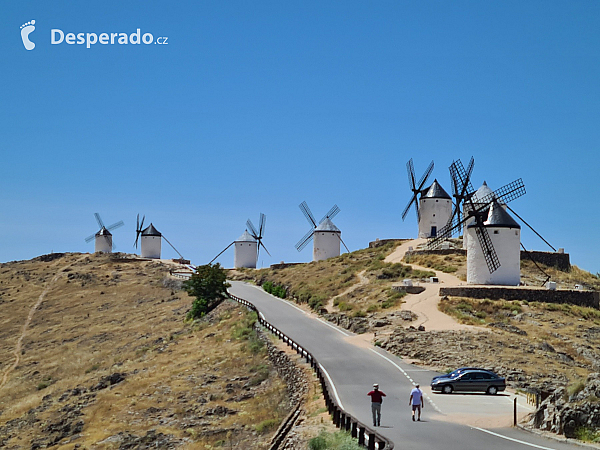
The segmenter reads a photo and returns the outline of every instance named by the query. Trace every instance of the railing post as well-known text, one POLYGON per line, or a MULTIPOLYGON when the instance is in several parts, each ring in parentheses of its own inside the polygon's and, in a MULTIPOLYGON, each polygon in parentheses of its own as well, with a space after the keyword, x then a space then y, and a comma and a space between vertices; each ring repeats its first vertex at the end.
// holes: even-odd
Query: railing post
POLYGON ((360 427, 359 429, 358 440, 359 445, 364 446, 365 444, 365 429, 364 427, 360 427))
POLYGON ((375 434, 373 433, 369 433, 369 437, 368 450, 375 450, 375 434))
POLYGON ((516 426, 517 424, 517 398, 515 395, 514 402, 513 420, 513 425, 516 426))
POLYGON ((343 430, 345 429, 346 417, 345 411, 344 413, 343 410, 340 414, 340 424, 339 428, 343 430))
POLYGON ((357 423, 356 422, 352 422, 351 427, 351 436, 356 439, 358 434, 357 425, 357 423))
POLYGON ((348 416, 346 417, 346 421, 344 425, 344 429, 347 431, 350 431, 351 423, 351 418, 352 417, 348 416))
POLYGON ((340 414, 338 409, 336 408, 334 408, 333 417, 333 421, 336 428, 339 428, 339 418, 340 414))

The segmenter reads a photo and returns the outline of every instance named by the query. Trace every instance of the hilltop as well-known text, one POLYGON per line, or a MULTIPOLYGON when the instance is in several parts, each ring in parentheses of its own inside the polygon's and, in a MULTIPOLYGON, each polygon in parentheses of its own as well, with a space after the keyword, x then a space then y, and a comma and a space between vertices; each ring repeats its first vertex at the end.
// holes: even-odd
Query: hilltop
POLYGON ((50 254, 30 260, 0 264, 0 393, 0 446, 7 449, 40 448, 60 444, 62 448, 194 448, 225 445, 237 448, 268 448, 270 439, 291 408, 294 393, 277 372, 269 357, 272 344, 258 337, 251 327, 255 319, 245 308, 227 300, 202 320, 187 324, 184 319, 193 299, 180 289, 181 282, 169 276, 170 263, 163 261, 145 261, 125 254, 50 254), (27 332, 22 333, 29 316, 27 332))

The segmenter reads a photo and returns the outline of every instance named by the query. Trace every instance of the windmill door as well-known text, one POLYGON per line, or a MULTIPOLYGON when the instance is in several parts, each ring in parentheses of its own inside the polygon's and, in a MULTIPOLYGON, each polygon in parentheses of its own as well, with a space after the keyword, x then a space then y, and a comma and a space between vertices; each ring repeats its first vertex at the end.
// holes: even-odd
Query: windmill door
POLYGON ((432 226, 431 229, 430 237, 436 237, 437 235, 437 228, 436 226, 432 226))

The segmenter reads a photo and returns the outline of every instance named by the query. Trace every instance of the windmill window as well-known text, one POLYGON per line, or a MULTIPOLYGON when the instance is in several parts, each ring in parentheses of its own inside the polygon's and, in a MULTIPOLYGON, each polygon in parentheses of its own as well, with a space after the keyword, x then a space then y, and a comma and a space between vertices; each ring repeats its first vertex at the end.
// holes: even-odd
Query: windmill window
POLYGON ((435 201, 438 202, 438 200, 435 201))
POLYGON ((499 234, 499 230, 494 230, 494 234, 499 234))
POLYGON ((435 217, 435 214, 433 214, 433 217, 435 217))

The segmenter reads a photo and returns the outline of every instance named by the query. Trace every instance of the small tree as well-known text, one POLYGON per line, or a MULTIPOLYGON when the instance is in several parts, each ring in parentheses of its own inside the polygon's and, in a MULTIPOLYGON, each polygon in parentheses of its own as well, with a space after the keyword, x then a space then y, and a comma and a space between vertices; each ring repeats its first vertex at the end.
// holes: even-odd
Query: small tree
POLYGON ((192 305, 192 308, 186 317, 189 319, 195 319, 203 316, 212 310, 222 302, 227 296, 227 288, 231 286, 226 280, 226 271, 221 267, 219 263, 213 264, 209 264, 197 267, 196 271, 191 278, 183 283, 184 290, 191 296, 196 297, 192 305))

